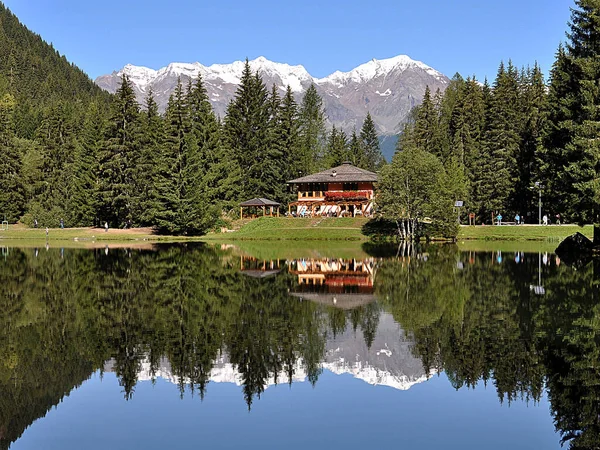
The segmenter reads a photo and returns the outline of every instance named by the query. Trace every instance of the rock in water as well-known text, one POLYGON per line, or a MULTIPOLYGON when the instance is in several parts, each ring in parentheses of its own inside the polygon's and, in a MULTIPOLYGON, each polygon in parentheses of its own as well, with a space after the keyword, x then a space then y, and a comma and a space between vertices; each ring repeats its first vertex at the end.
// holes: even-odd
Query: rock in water
POLYGON ((562 262, 570 266, 577 268, 583 267, 591 261, 593 252, 593 245, 592 241, 582 234, 578 232, 573 235, 568 237, 560 243, 555 252, 562 262))

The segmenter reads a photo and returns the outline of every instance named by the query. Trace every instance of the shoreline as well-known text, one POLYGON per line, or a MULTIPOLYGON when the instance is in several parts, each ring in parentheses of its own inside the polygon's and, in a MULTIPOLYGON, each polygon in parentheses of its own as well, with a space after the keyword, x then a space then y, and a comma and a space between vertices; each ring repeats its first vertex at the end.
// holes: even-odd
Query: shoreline
MULTIPOLYGON (((0 243, 39 245, 56 242, 71 243, 77 247, 103 247, 107 244, 125 243, 146 244, 188 242, 222 243, 246 241, 267 242, 287 241, 304 242, 338 242, 357 243, 368 242, 369 238, 361 233, 361 229, 367 219, 328 219, 316 220, 312 219, 266 218, 243 223, 239 228, 220 233, 209 233, 203 236, 174 236, 154 234, 152 228, 116 229, 109 229, 107 233, 103 228, 51 228, 47 238, 44 228, 26 228, 22 226, 15 226, 7 231, 0 231, 0 243)), ((535 242, 558 245, 563 239, 577 232, 591 238, 593 234, 593 225, 581 227, 574 225, 496 225, 474 226, 462 225, 455 242, 535 242)))

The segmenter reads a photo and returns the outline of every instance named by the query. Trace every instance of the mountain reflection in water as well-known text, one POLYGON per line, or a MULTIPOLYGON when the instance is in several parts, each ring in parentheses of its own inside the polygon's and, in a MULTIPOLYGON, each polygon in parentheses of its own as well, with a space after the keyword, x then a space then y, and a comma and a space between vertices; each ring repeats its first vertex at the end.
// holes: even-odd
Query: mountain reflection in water
POLYGON ((600 328, 596 271, 592 265, 576 271, 564 266, 554 255, 492 252, 464 253, 451 246, 385 250, 364 247, 375 256, 352 259, 331 258, 261 260, 200 245, 162 246, 154 250, 109 250, 9 249, 0 261, 0 322, 0 449, 6 449, 33 422, 98 370, 115 372, 126 400, 134 398, 137 383, 160 376, 178 385, 181 394, 210 395, 209 382, 238 383, 249 408, 272 383, 317 382, 323 370, 349 374, 371 384, 404 389, 444 372, 455 388, 474 387, 482 380, 492 382, 500 402, 539 401, 546 388, 556 428, 570 448, 598 448, 600 437, 600 328))

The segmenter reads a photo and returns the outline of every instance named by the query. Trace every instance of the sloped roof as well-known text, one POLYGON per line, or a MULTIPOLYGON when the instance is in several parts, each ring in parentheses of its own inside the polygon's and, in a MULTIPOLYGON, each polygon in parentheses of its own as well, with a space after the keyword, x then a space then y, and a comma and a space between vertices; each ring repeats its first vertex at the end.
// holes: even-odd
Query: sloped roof
POLYGON ((252 207, 250 206, 260 207, 264 206, 269 207, 274 206, 272 207, 277 207, 281 205, 281 204, 271 200, 264 198, 256 198, 240 203, 240 206, 245 207, 252 207))
POLYGON ((378 178, 376 173, 359 168, 353 165, 349 162, 344 162, 342 165, 317 173, 286 182, 289 184, 313 183, 368 182, 377 182, 378 178))

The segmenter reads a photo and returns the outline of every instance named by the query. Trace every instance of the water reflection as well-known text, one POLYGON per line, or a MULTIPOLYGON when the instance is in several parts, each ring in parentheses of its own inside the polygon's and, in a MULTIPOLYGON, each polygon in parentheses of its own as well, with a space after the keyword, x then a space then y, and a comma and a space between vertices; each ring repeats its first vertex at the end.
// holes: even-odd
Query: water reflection
POLYGON ((436 373, 445 373, 455 388, 475 387, 482 379, 495 387, 500 402, 538 401, 547 389, 555 425, 571 448, 598 448, 600 437, 600 315, 594 265, 572 271, 551 254, 460 252, 453 246, 388 248, 366 247, 373 257, 258 260, 232 251, 189 245, 147 250, 118 249, 72 250, 5 249, 0 265, 0 393, 0 448, 7 448, 32 423, 97 370, 116 373, 125 399, 132 400, 139 382, 160 377, 179 385, 180 395, 208 396, 210 382, 231 382, 240 385, 248 407, 273 383, 309 382, 316 385, 323 370, 348 374, 370 383, 406 389, 436 373))

